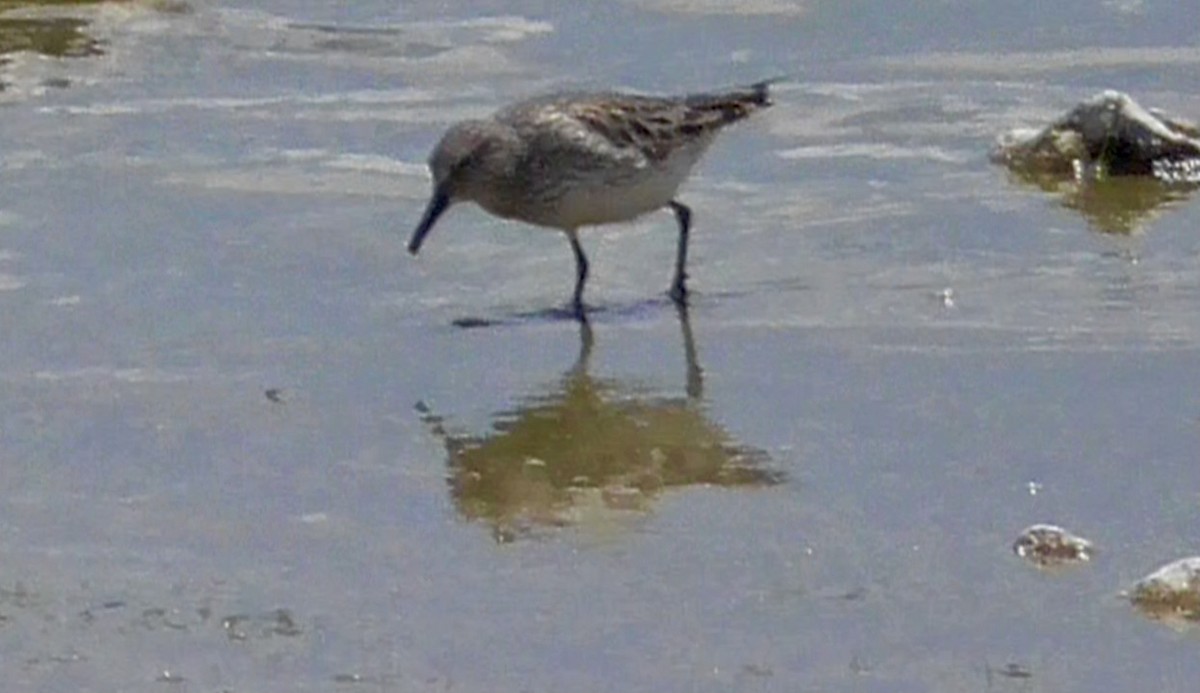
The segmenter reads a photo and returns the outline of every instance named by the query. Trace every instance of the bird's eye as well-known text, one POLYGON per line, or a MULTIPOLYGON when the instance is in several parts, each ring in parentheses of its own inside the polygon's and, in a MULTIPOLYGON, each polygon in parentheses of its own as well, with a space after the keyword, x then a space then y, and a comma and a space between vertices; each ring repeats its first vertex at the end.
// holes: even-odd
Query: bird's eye
POLYGON ((465 169, 471 168, 477 165, 484 157, 490 148, 490 143, 485 140, 483 140, 476 143, 466 155, 458 159, 452 168, 455 173, 458 173, 465 169))

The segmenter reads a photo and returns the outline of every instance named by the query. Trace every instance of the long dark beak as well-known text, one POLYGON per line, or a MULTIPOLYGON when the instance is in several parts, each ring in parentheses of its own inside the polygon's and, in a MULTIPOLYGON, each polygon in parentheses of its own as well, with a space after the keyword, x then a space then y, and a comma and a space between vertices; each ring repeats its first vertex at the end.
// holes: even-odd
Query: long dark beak
POLYGON ((420 222, 416 228, 407 246, 409 252, 413 255, 417 254, 426 236, 439 218, 450 205, 450 196, 440 189, 435 189, 433 194, 427 205, 420 222))

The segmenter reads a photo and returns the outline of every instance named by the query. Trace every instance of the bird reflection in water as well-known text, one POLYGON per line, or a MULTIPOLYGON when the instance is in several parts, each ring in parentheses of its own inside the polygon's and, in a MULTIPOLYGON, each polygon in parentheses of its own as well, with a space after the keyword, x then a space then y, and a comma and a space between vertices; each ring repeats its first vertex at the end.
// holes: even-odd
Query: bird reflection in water
POLYGON ((589 322, 580 321, 580 351, 576 363, 550 392, 528 397, 513 410, 496 414, 492 432, 479 436, 453 434, 443 419, 423 404, 417 405, 425 421, 444 444, 448 455, 448 482, 456 508, 467 519, 489 524, 497 542, 509 542, 554 528, 587 523, 592 518, 649 511, 653 501, 668 489, 694 485, 733 487, 765 487, 782 483, 785 475, 771 468, 767 452, 738 443, 718 424, 708 419, 703 402, 703 380, 686 308, 679 309, 686 363, 686 397, 645 397, 615 380, 594 378, 588 371, 594 340, 589 322))

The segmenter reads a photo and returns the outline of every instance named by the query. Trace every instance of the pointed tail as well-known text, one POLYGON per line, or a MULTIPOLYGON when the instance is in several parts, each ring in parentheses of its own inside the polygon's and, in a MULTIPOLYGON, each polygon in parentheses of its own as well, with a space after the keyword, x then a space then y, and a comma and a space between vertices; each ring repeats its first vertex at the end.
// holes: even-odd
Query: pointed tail
POLYGON ((758 82, 748 86, 721 92, 693 94, 684 97, 684 103, 694 114, 708 116, 705 120, 714 116, 722 126, 745 118, 756 111, 772 105, 769 91, 772 84, 778 82, 781 78, 775 78, 758 82))

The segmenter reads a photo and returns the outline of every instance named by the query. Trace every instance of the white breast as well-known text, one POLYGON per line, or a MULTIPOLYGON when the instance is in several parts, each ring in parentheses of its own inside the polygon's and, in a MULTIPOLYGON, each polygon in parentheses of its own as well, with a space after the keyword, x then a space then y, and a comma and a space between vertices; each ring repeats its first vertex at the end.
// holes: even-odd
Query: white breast
POLYGON ((597 172, 596 178, 572 181, 545 221, 539 223, 564 229, 626 221, 667 206, 674 197, 705 149, 704 145, 681 148, 659 164, 649 164, 633 169, 597 172))

